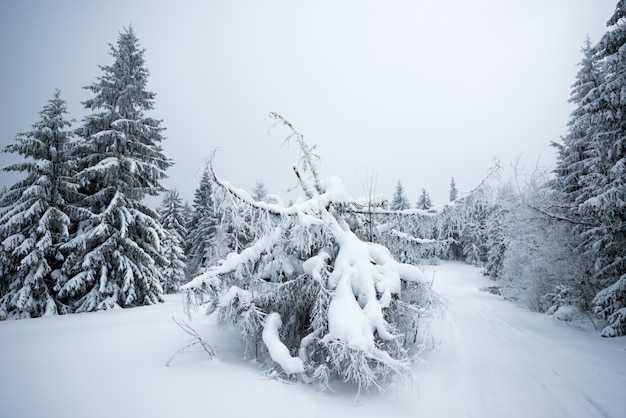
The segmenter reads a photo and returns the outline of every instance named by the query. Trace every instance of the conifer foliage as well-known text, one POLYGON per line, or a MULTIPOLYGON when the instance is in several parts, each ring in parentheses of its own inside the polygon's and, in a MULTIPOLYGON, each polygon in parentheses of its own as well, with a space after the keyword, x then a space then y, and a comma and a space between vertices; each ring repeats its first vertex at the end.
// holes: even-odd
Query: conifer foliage
POLYGON ((626 115, 626 8, 626 1, 620 0, 613 15, 607 23, 610 29, 592 49, 588 45, 583 49, 584 57, 570 100, 578 106, 572 114, 567 135, 559 146, 559 162, 556 172, 555 188, 562 194, 566 209, 565 214, 576 224, 581 237, 580 254, 593 261, 592 271, 593 278, 602 289, 593 300, 597 311, 609 324, 603 331, 604 336, 626 335, 626 198, 626 126, 624 122, 626 115))
POLYGON ((81 190, 85 194, 84 205, 92 214, 80 223, 68 246, 72 251, 72 257, 68 258, 65 268, 70 278, 61 288, 60 295, 73 301, 73 306, 78 312, 155 303, 161 300, 162 290, 161 268, 168 264, 161 251, 161 243, 165 236, 156 213, 140 201, 147 195, 155 196, 164 189, 159 182, 166 177, 165 171, 172 163, 163 153, 159 142, 163 141, 161 122, 146 116, 145 112, 152 109, 155 94, 146 90, 148 71, 144 66, 144 50, 139 47, 139 42, 132 29, 128 28, 119 34, 117 47, 111 46, 113 64, 100 67, 103 73, 96 81, 85 88, 94 93, 94 97, 84 102, 85 107, 93 112, 84 119, 84 125, 77 131, 80 137, 77 179, 81 181, 81 190))
POLYGON ((165 193, 162 204, 159 209, 159 220, 165 231, 165 238, 162 244, 162 252, 167 261, 167 265, 163 271, 163 288, 166 293, 175 293, 186 280, 185 270, 186 266, 186 259, 183 247, 186 240, 187 232, 183 210, 182 200, 179 195, 178 191, 174 189, 165 193))
POLYGON ((355 204, 345 196, 340 180, 336 178, 320 179, 315 154, 288 122, 278 115, 271 115, 292 130, 290 137, 298 142, 302 155, 301 163, 294 168, 304 195, 302 200, 289 207, 255 201, 251 196, 221 180, 211 171, 221 212, 229 213, 229 222, 248 225, 250 243, 240 251, 233 253, 185 286, 189 308, 205 305, 208 313, 218 310, 221 321, 239 329, 252 353, 278 376, 318 382, 324 387, 337 378, 356 384, 361 391, 410 376, 410 359, 425 330, 428 317, 437 300, 421 270, 414 266, 397 262, 383 245, 360 240, 350 228, 348 220, 354 215, 355 204))
POLYGON ((403 186, 400 181, 398 181, 396 187, 390 209, 396 211, 410 209, 411 205, 409 201, 403 186))
POLYGON ((610 323, 603 331, 604 336, 626 335, 626 126, 624 122, 626 115, 626 1, 620 0, 613 15, 607 23, 611 28, 594 48, 596 59, 602 63, 602 77, 600 83, 591 96, 588 105, 591 111, 590 140, 590 157, 587 162, 589 173, 584 175, 580 212, 583 217, 592 219, 593 226, 584 234, 588 250, 592 252, 596 261, 596 276, 605 289, 600 291, 594 301, 598 312, 610 323))
POLYGON ((213 197, 213 188, 209 171, 204 170, 199 185, 195 192, 192 207, 191 217, 187 226, 189 233, 186 241, 187 271, 187 277, 194 277, 202 272, 213 263, 217 261, 217 249, 215 245, 218 221, 217 215, 215 213, 213 197))
POLYGON ((429 194, 428 194, 424 188, 422 188, 422 192, 416 203, 416 208, 422 210, 429 210, 433 205, 432 201, 429 194))
POLYGON ((4 171, 17 171, 27 174, 26 178, 13 186, 0 196, 0 235, 2 259, 0 295, 0 319, 34 317, 65 312, 66 308, 58 299, 58 290, 63 281, 61 267, 65 257, 63 246, 69 238, 71 223, 79 214, 80 210, 75 207, 77 186, 72 179, 74 167, 69 157, 72 145, 72 133, 66 129, 72 124, 65 119, 67 112, 66 105, 58 88, 40 113, 41 119, 32 126, 33 130, 18 135, 15 143, 8 145, 3 152, 17 153, 30 160, 6 167, 4 171))

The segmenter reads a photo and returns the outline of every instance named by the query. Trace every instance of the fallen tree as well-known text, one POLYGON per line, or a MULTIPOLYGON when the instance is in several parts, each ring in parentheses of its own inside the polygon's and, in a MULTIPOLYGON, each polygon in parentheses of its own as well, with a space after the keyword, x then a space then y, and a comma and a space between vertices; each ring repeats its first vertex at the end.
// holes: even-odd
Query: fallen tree
POLYGON ((235 325, 258 361, 266 364, 275 376, 307 382, 317 381, 325 388, 336 378, 356 384, 359 392, 375 387, 379 389, 392 382, 405 382, 411 378, 411 362, 419 351, 428 329, 428 319, 441 303, 420 269, 414 265, 396 261, 387 248, 379 244, 363 241, 351 229, 347 218, 359 217, 357 206, 345 194, 341 180, 335 177, 321 179, 317 167, 317 156, 288 122, 278 115, 271 115, 292 131, 287 140, 296 140, 303 157, 293 169, 305 197, 288 207, 256 201, 247 193, 220 179, 213 170, 212 159, 209 168, 217 195, 215 201, 225 220, 244 235, 245 248, 228 256, 183 287, 188 309, 206 308, 208 315, 217 312, 222 323, 235 325))

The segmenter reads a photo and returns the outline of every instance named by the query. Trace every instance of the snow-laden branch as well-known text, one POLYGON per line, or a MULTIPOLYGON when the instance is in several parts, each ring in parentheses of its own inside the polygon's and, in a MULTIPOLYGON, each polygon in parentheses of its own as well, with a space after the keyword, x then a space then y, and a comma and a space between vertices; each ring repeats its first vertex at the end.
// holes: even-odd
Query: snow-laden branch
POLYGON ((240 266, 259 259, 262 254, 270 251, 272 247, 278 243, 282 235, 282 230, 276 227, 271 233, 261 238, 255 243, 240 253, 231 253, 218 265, 208 270, 188 283, 182 286, 181 290, 186 291, 200 288, 206 284, 216 287, 219 285, 219 276, 235 271, 240 266))
POLYGON ((354 347, 378 356, 381 355, 375 343, 375 335, 385 340, 390 340, 396 337, 388 330, 383 314, 383 309, 389 307, 393 295, 399 295, 401 288, 401 279, 426 284, 427 280, 420 270, 416 267, 395 261, 387 249, 381 245, 360 241, 351 231, 344 231, 338 239, 340 249, 334 263, 334 270, 330 279, 334 289, 334 294, 330 303, 328 315, 329 333, 323 337, 324 342, 335 339, 343 341, 354 347))
POLYGON ((283 206, 254 200, 250 194, 244 190, 235 187, 227 181, 220 179, 214 171, 213 167, 212 156, 211 158, 208 167, 209 172, 215 184, 224 189, 229 195, 251 207, 276 215, 283 216, 293 215, 293 213, 288 213, 283 206))
POLYGON ((438 214, 436 210, 408 209, 402 210, 391 210, 373 206, 372 207, 352 206, 345 209, 345 212, 368 215, 371 214, 375 215, 392 216, 404 216, 409 217, 413 216, 418 217, 423 217, 434 218, 438 214))
POLYGON ((262 338, 267 348, 272 359, 281 366, 284 371, 288 374, 296 374, 304 372, 304 365, 302 360, 298 357, 292 357, 287 346, 280 340, 279 334, 279 330, 283 325, 282 321, 279 314, 274 312, 266 316, 266 318, 262 334, 262 338))
POLYGON ((454 242, 453 239, 440 240, 436 239, 427 239, 415 237, 410 234, 393 229, 389 229, 388 232, 390 235, 398 237, 407 242, 410 242, 418 244, 427 245, 431 245, 445 243, 454 242))
POLYGON ((301 179, 302 187, 310 192, 310 198, 302 202, 294 204, 288 207, 256 200, 246 191, 242 189, 234 187, 231 183, 222 179, 214 172, 212 158, 207 166, 211 176, 215 184, 222 188, 231 196, 248 206, 252 208, 264 211, 276 216, 301 216, 310 212, 314 212, 320 207, 327 207, 332 203, 338 204, 345 203, 350 201, 346 194, 344 185, 340 178, 332 176, 323 180, 319 180, 319 193, 309 184, 307 180, 301 177, 298 168, 294 167, 297 176, 301 179))

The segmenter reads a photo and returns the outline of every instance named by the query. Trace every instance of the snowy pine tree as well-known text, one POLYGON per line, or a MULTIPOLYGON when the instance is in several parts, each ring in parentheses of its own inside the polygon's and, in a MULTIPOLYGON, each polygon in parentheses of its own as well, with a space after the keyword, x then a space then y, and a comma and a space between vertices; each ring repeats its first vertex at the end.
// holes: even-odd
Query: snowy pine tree
POLYGON ((553 188, 561 193, 566 207, 566 216, 577 216, 577 207, 580 202, 582 180, 588 173, 588 165, 586 161, 591 155, 591 138, 590 131, 592 127, 591 117, 592 113, 588 103, 597 92, 596 88, 600 85, 601 78, 601 72, 589 39, 588 38, 582 50, 583 56, 575 82, 572 87, 570 102, 576 105, 576 109, 571 114, 568 124, 568 132, 564 138, 562 144, 552 143, 557 149, 557 165, 555 171, 556 176, 552 183, 553 188))
MULTIPOLYGON (((303 200, 287 208, 254 200, 251 196, 212 175, 220 197, 216 202, 222 212, 231 212, 230 222, 248 224, 251 240, 247 247, 227 257, 185 286, 189 307, 205 305, 209 314, 218 309, 221 321, 235 325, 244 337, 249 349, 276 374, 285 378, 296 376, 304 381, 316 381, 326 388, 330 380, 337 378, 356 384, 360 390, 376 387, 410 375, 411 351, 427 329, 424 322, 438 301, 418 267, 394 261, 388 249, 378 244, 361 241, 350 229, 348 219, 357 207, 344 195, 340 179, 335 178, 321 179, 318 174, 316 158, 299 133, 292 131, 290 137, 297 140, 303 156, 301 164, 294 168, 304 195, 303 200)), ((277 115, 273 116, 293 130, 290 124, 277 115)))
POLYGON ((85 107, 93 112, 85 118, 78 133, 82 140, 77 151, 80 157, 77 178, 81 181, 85 207, 93 214, 81 223, 68 245, 73 255, 67 259, 65 269, 70 277, 62 286, 60 295, 70 301, 78 312, 155 303, 162 300, 162 283, 161 268, 168 264, 161 251, 161 243, 165 234, 158 220, 158 214, 140 201, 147 195, 154 196, 165 190, 160 183, 172 162, 162 153, 160 143, 163 139, 161 121, 145 116, 145 112, 153 108, 154 94, 146 90, 148 71, 144 66, 144 50, 139 48, 139 42, 132 29, 128 28, 119 34, 117 47, 110 45, 113 64, 100 67, 103 73, 95 82, 86 88, 94 93, 94 97, 84 102, 85 107))
POLYGON ((194 277, 201 273, 208 267, 218 260, 218 255, 215 243, 218 225, 218 219, 215 213, 214 204, 213 187, 211 181, 210 173, 205 170, 202 176, 198 187, 195 192, 190 221, 187 226, 188 236, 186 245, 187 263, 187 277, 194 277))
POLYGON ((185 270, 186 270, 184 247, 187 234, 182 201, 177 190, 171 190, 165 193, 162 204, 159 209, 159 220, 165 231, 165 238, 162 243, 162 253, 167 261, 167 265, 163 270, 163 289, 165 293, 175 293, 186 280, 185 270))
POLYGON ((467 263, 478 266, 482 266, 487 261, 487 220, 491 214, 492 205, 490 201, 491 195, 490 189, 486 187, 480 187, 461 199, 457 202, 463 221, 463 226, 459 238, 462 249, 462 253, 467 263))
POLYGON ((429 195, 424 188, 422 188, 422 192, 416 204, 416 208, 422 210, 429 210, 433 205, 431 199, 429 195))
POLYGON ((502 278, 502 266, 507 248, 509 245, 509 238, 506 232, 503 224, 506 212, 502 205, 496 204, 493 207, 486 221, 486 240, 485 245, 487 249, 484 274, 495 280, 502 278))
POLYGON ((400 181, 398 181, 396 187, 393 198, 391 203, 390 210, 395 211, 405 210, 411 207, 410 203, 403 187, 400 181))
POLYGON ((2 246, 0 257, 1 271, 0 318, 21 318, 64 313, 70 310, 59 301, 57 293, 63 280, 61 270, 65 255, 62 247, 69 238, 72 222, 80 216, 80 211, 74 204, 77 199, 77 185, 73 180, 74 165, 71 159, 72 133, 66 129, 72 124, 65 119, 67 112, 66 104, 57 88, 53 97, 43 108, 40 121, 34 124, 32 130, 18 135, 15 143, 8 145, 3 151, 20 154, 29 160, 6 167, 4 171, 17 171, 26 173, 27 177, 10 188, 0 197, 0 239, 2 246))
POLYGON ((587 250, 595 260, 596 278, 604 289, 598 293, 594 301, 598 313, 610 323, 603 331, 603 337, 626 335, 626 205, 625 201, 626 189, 626 101, 626 0, 620 0, 617 4, 615 12, 606 24, 611 28, 594 48, 595 59, 602 64, 602 78, 599 85, 590 91, 585 104, 590 114, 589 132, 590 138, 589 156, 585 161, 586 171, 581 180, 583 186, 579 198, 579 214, 592 225, 583 234, 587 250))

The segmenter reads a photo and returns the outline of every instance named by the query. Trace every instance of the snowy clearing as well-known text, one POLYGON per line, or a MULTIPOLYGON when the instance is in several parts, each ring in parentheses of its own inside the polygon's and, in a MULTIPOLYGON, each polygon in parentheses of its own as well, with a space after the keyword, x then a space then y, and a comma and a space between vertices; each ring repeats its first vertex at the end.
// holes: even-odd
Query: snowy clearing
POLYGON ((425 266, 426 277, 435 277, 434 288, 450 302, 446 315, 433 324, 433 338, 420 364, 415 365, 415 386, 364 395, 354 403, 355 388, 334 384, 335 393, 320 393, 315 386, 285 384, 264 378, 257 364, 243 359, 238 337, 230 331, 217 328, 212 317, 196 316, 190 324, 215 348, 216 356, 211 361, 206 353, 198 351, 178 354, 169 367, 164 366, 173 354, 191 340, 171 319, 184 319, 180 296, 169 296, 164 304, 147 307, 25 320, 0 322, 0 372, 2 376, 0 395, 0 417, 168 417, 179 416, 330 417, 499 417, 623 417, 626 410, 626 337, 602 339, 597 334, 578 330, 544 315, 530 312, 478 289, 491 283, 475 267, 454 263, 443 263, 439 266, 425 266))

